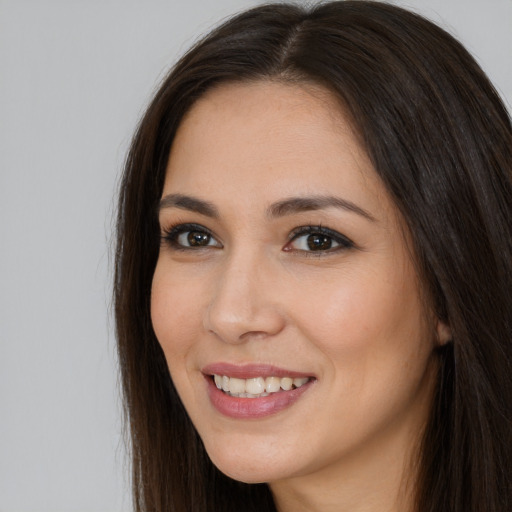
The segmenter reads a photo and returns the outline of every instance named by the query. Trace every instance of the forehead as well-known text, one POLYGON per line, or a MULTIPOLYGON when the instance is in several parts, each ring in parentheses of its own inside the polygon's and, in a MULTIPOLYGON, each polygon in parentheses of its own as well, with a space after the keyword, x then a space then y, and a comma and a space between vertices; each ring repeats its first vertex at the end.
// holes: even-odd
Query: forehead
POLYGON ((239 198, 248 193, 245 204, 258 201, 268 203, 281 199, 283 195, 330 194, 334 191, 349 196, 351 200, 367 202, 372 195, 377 205, 385 192, 365 152, 359 144, 357 138, 338 101, 330 92, 320 86, 262 82, 224 84, 210 91, 195 103, 181 123, 171 149, 164 188, 164 194, 173 192, 203 194, 222 200, 239 198))

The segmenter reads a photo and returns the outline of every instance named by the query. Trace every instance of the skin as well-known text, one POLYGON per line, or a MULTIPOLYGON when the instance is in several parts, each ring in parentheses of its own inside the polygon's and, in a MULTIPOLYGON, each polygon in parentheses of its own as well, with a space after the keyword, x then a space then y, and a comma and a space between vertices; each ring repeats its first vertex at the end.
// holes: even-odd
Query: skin
POLYGON ((162 198, 177 193, 208 201, 219 211, 216 218, 182 207, 164 205, 159 212, 163 237, 171 226, 182 223, 196 223, 212 233, 205 247, 187 248, 187 228, 173 243, 163 240, 153 281, 151 307, 154 330, 166 356, 174 384, 213 461, 225 474, 244 482, 269 482, 280 511, 403 511, 411 508, 411 488, 414 472, 410 464, 429 411, 436 370, 433 348, 450 337, 447 327, 438 322, 422 300, 421 287, 405 238, 407 234, 395 207, 334 98, 321 87, 262 82, 221 85, 198 100, 181 123, 170 154, 162 198), (259 419, 236 419, 223 416, 210 404, 201 367, 216 362, 269 364, 315 376, 316 380, 297 402, 281 412, 259 419), (333 206, 269 217, 268 206, 291 197, 332 196, 351 202, 369 215, 333 206), (324 226, 350 239, 354 246, 334 245, 330 250, 310 250, 307 234, 291 239, 295 228, 303 226, 324 226))

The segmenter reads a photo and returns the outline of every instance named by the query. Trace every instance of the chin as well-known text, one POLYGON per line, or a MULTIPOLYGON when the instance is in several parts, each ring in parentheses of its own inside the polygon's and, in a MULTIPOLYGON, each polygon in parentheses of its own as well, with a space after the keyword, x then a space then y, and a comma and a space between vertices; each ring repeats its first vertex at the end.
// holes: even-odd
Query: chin
POLYGON ((253 484, 268 483, 282 479, 287 478, 289 475, 285 473, 277 471, 277 473, 274 467, 271 471, 269 467, 262 466, 257 468, 253 467, 252 468, 244 467, 240 465, 236 465, 222 461, 219 463, 212 459, 212 461, 217 468, 225 475, 237 481, 249 484, 253 484))
POLYGON ((289 461, 294 459, 283 453, 269 453, 269 447, 260 447, 254 446, 250 449, 237 447, 232 447, 225 449, 221 449, 217 446, 210 450, 205 443, 207 452, 212 462, 222 473, 235 480, 249 484, 266 483, 287 478, 293 475, 295 468, 291 466, 289 461))

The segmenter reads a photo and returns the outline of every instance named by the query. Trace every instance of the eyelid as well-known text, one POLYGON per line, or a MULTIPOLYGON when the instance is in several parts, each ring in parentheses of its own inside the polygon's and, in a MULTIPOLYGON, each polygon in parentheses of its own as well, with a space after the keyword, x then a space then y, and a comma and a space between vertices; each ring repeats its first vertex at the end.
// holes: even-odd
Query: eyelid
POLYGON ((161 241, 169 245, 174 250, 193 251, 197 251, 202 249, 221 248, 223 247, 217 236, 212 231, 201 224, 191 223, 177 223, 164 228, 162 225, 162 230, 161 241), (189 231, 195 231, 207 234, 214 240, 217 242, 217 245, 209 245, 193 247, 179 244, 177 241, 178 236, 189 231))
POLYGON ((354 242, 344 235, 329 228, 319 225, 316 226, 309 225, 305 226, 301 226, 296 228, 290 233, 288 242, 283 250, 292 251, 303 253, 308 256, 314 256, 316 257, 325 255, 347 249, 354 248, 355 246, 354 242), (286 248, 294 241, 303 236, 311 235, 312 234, 321 234, 329 237, 339 245, 328 250, 308 251, 301 249, 286 248))
MULTIPOLYGON (((307 256, 319 257, 355 247, 355 245, 349 238, 335 230, 319 225, 305 225, 293 229, 288 236, 288 241, 283 248, 284 251, 300 253, 307 256), (319 234, 324 235, 332 239, 338 245, 328 249, 313 250, 297 249, 290 246, 294 241, 303 236, 311 235, 312 234, 319 234)), ((178 222, 164 228, 162 225, 162 231, 161 240, 174 250, 189 251, 195 251, 214 248, 224 248, 216 235, 209 229, 203 225, 195 223, 185 222, 178 222), (195 246, 185 245, 178 242, 178 237, 186 233, 193 231, 207 234, 217 244, 213 245, 195 246)))

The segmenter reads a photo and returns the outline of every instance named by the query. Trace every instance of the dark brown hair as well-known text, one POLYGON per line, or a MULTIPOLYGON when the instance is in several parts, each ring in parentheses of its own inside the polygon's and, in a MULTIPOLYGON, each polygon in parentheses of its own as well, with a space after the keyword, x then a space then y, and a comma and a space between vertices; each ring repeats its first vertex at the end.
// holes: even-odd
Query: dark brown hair
POLYGON ((182 512, 275 511, 270 491, 265 484, 250 485, 230 480, 213 466, 176 393, 150 319, 150 289, 159 249, 159 228, 155 212, 162 190, 168 156, 178 124, 194 102, 216 84, 231 81, 274 80, 317 83, 327 88, 339 98, 387 190, 396 203, 412 235, 415 255, 426 289, 438 317, 450 324, 453 340, 440 350, 440 371, 431 416, 424 435, 416 485, 417 512, 509 512, 512 508, 512 135, 510 118, 492 85, 471 56, 451 35, 417 15, 387 4, 363 1, 321 3, 309 9, 285 4, 261 6, 234 17, 196 44, 170 72, 143 116, 131 146, 120 189, 114 294, 120 364, 133 461, 134 504, 137 511, 182 512))

